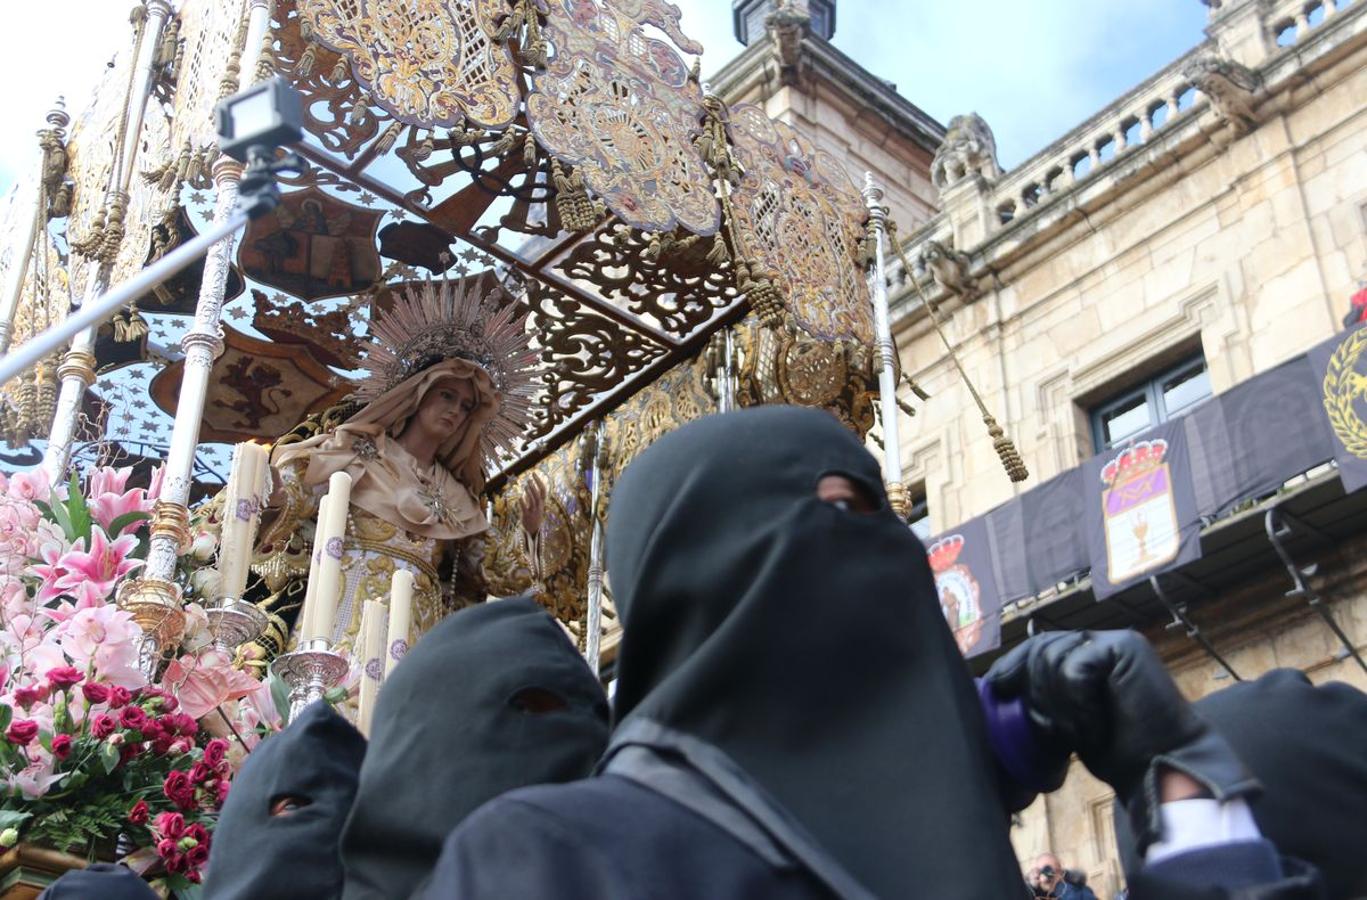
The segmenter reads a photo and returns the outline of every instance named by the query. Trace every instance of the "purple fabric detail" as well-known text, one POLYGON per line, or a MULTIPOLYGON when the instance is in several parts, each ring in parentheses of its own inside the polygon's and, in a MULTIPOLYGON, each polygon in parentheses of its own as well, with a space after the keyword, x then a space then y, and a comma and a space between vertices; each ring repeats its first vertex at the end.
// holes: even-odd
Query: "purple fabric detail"
POLYGON ((976 680, 978 694, 987 724, 989 740, 996 758, 1003 769, 1017 784, 1031 791, 1042 792, 1049 790, 1053 785, 1046 783, 1049 773, 1022 700, 1018 698, 1003 700, 996 696, 989 682, 982 677, 976 680))

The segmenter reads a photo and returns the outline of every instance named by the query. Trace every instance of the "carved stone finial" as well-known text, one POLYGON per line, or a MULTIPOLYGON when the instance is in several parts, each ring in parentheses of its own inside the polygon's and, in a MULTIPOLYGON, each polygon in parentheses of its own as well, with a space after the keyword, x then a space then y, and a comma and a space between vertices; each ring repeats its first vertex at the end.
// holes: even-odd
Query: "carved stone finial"
POLYGON ((1239 134, 1246 133, 1258 124, 1256 108, 1261 81, 1259 74, 1240 63, 1214 55, 1195 57, 1183 66, 1182 73, 1211 103, 1217 114, 1222 118, 1239 134))
POLYGON ((932 239, 922 243, 918 259, 922 266, 929 272, 940 287, 949 292, 967 299, 977 295, 979 291, 977 281, 970 273, 971 260, 968 254, 954 249, 951 245, 932 239))
POLYGON ((53 129, 60 130, 64 129, 70 125, 70 117, 67 111, 64 97, 59 95, 52 109, 47 113, 46 121, 53 129))
POLYGON ((931 166, 932 183, 942 192, 965 178, 977 177, 993 183, 1002 173, 997 157, 997 151, 992 131, 984 119, 975 113, 953 117, 950 122, 943 142, 937 151, 931 166))

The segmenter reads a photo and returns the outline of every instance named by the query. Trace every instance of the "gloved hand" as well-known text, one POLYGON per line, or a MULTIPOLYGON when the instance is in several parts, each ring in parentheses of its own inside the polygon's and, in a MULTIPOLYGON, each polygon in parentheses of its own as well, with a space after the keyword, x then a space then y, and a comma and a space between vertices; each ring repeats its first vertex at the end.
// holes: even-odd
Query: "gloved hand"
POLYGON ((1141 852, 1161 835, 1159 776, 1161 766, 1189 775, 1220 802, 1257 791, 1260 787, 1226 742, 1197 715, 1180 693, 1148 641, 1133 631, 1050 632, 1032 637, 993 664, 985 677, 996 695, 1004 699, 1021 697, 1042 745, 1059 753, 1076 752, 1090 771, 1115 789, 1141 845, 1141 852))

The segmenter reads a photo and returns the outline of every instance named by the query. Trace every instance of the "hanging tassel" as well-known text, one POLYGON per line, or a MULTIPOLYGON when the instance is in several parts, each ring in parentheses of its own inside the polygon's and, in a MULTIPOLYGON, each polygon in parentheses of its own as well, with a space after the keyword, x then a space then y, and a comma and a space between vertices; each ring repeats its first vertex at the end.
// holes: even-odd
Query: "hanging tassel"
MULTIPOLYGON (((378 154, 383 155, 388 154, 395 144, 399 135, 404 127, 402 123, 396 122, 392 122, 383 133, 375 145, 378 154)), ((423 159, 428 158, 424 156, 423 159)))
POLYGON ((111 191, 109 197, 109 207, 101 243, 96 257, 107 264, 113 264, 116 260, 119 248, 125 235, 125 226, 124 222, 129 198, 127 194, 121 191, 111 191))
POLYGON ((330 75, 329 81, 334 86, 338 85, 349 78, 350 70, 348 59, 342 54, 338 59, 330 75))
POLYGON ((359 97, 348 114, 348 122, 353 125, 360 125, 369 114, 369 107, 374 101, 369 93, 365 93, 359 97))
POLYGON ((563 227, 570 231, 587 231, 593 228, 597 220, 590 200, 578 174, 566 175, 558 160, 553 160, 552 165, 552 180, 556 190, 555 203, 563 227))
POLYGON ((898 239, 896 223, 888 219, 887 230, 890 245, 899 258, 908 277, 918 293, 934 328, 981 414, 996 451, 1011 481, 1019 483, 1028 479, 1029 473, 1016 447, 988 410, 944 332, 939 319, 937 310, 925 293, 910 264, 898 239))
POLYGON ((317 50, 317 45, 310 42, 301 54, 299 59, 294 66, 294 72, 301 78, 306 79, 311 75, 316 64, 317 50))
POLYGON ((717 267, 721 267, 730 261, 730 254, 720 231, 713 238, 712 245, 706 256, 706 261, 711 265, 717 267))
POLYGON ((523 150, 523 157, 524 163, 528 168, 532 168, 535 164, 536 160, 536 144, 531 131, 528 131, 524 137, 523 150))
POLYGON ((743 262, 738 265, 737 276, 738 286, 742 293, 746 295, 750 308, 754 311, 762 325, 771 329, 777 329, 782 326, 784 321, 785 305, 782 295, 774 283, 772 276, 761 274, 752 276, 752 265, 743 262))

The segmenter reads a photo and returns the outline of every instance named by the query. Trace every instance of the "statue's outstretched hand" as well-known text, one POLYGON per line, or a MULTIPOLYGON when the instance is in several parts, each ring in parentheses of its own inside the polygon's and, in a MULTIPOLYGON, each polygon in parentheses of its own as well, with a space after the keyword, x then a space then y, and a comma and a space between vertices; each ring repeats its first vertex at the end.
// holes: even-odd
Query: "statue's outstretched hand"
POLYGON ((522 524, 524 529, 528 535, 538 535, 544 516, 546 490, 539 477, 534 474, 528 480, 520 500, 520 508, 522 524))

